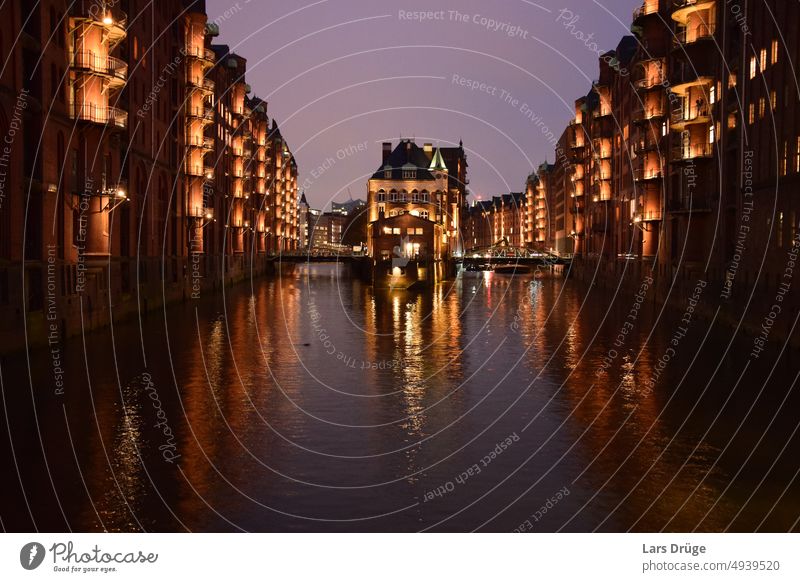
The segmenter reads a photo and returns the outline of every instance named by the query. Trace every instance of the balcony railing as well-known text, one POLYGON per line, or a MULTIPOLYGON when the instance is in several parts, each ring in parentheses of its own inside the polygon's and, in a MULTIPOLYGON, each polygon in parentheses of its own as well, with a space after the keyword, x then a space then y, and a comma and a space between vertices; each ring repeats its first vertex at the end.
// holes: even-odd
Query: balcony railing
POLYGON ((214 140, 212 137, 202 136, 188 136, 187 139, 187 145, 191 147, 195 147, 200 148, 207 150, 214 150, 214 140))
POLYGON ((716 26, 714 22, 706 22, 698 25, 692 28, 683 28, 676 30, 673 40, 673 47, 678 48, 685 47, 704 40, 708 40, 714 37, 716 26))
POLYGON ((657 167, 653 167, 649 168, 635 168, 633 173, 635 182, 643 181, 656 180, 661 179, 663 175, 661 168, 657 167))
POLYGON ((631 119, 635 123, 642 123, 657 119, 664 115, 663 108, 661 107, 640 107, 633 110, 631 119))
POLYGON ((100 124, 108 124, 121 129, 126 129, 128 121, 128 113, 121 109, 109 106, 105 107, 98 107, 91 104, 73 104, 71 108, 71 117, 76 120, 85 121, 100 124))
POLYGON ((645 16, 658 13, 659 4, 658 0, 644 0, 643 4, 639 7, 633 11, 632 20, 634 23, 639 19, 645 16))
POLYGON ((687 124, 695 122, 702 123, 710 121, 709 108, 704 104, 700 104, 685 108, 678 109, 671 111, 670 119, 673 129, 678 129, 687 124))
POLYGON ((634 222, 649 222, 658 221, 662 220, 662 213, 661 208, 657 210, 653 210, 641 211, 637 212, 634 218, 634 222))
POLYGON ((188 116, 192 118, 201 119, 205 121, 213 121, 214 117, 214 109, 207 107, 189 107, 187 111, 188 116))
POLYGON ((107 56, 101 56, 89 51, 79 51, 74 54, 73 59, 73 67, 77 69, 87 70, 93 73, 101 75, 122 83, 127 79, 128 67, 127 63, 118 58, 107 56))
POLYGON ((202 60, 213 65, 216 61, 216 56, 213 50, 205 47, 197 46, 190 46, 185 49, 186 55, 195 58, 202 60))
POLYGON ((696 159, 712 158, 713 154, 713 144, 705 142, 701 143, 693 144, 684 144, 673 147, 671 157, 672 161, 686 161, 696 159))

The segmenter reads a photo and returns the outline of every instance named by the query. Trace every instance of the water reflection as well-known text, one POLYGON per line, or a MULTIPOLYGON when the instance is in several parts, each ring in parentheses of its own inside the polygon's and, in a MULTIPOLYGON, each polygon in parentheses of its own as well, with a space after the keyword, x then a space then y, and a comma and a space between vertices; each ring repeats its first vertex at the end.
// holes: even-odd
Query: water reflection
MULTIPOLYGON (((23 438, 35 423, 43 427, 44 460, 60 459, 52 476, 65 519, 53 518, 51 492, 41 485, 45 464, 32 464, 21 477, 43 502, 37 525, 48 529, 173 530, 468 530, 479 528, 509 532, 534 513, 556 492, 567 486, 571 493, 536 526, 545 531, 739 529, 761 528, 788 530, 800 514, 794 471, 800 467, 792 410, 798 403, 786 380, 798 366, 788 356, 760 401, 743 386, 734 403, 727 398, 739 371, 734 359, 717 370, 721 355, 714 340, 701 347, 706 329, 693 329, 654 390, 645 387, 671 337, 674 321, 646 307, 612 367, 601 367, 630 307, 594 289, 588 292, 561 278, 470 273, 428 292, 374 291, 334 266, 302 266, 294 276, 257 281, 170 311, 166 319, 150 316, 142 325, 146 363, 123 360, 117 366, 103 333, 66 349, 69 362, 89 361, 90 389, 78 368, 69 370, 72 392, 66 409, 71 438, 64 438, 64 411, 57 402, 40 401, 36 417, 11 427, 23 438), (149 373, 174 437, 180 462, 165 462, 158 447, 164 442, 141 373, 149 373), (518 438, 499 454, 491 452, 511 434, 518 438), (429 492, 450 483, 455 486, 431 501, 429 492), (481 470, 458 480, 473 465, 481 470), (117 377, 133 379, 119 389, 117 377), (769 471, 769 487, 758 482, 769 471)), ((118 351, 138 344, 138 326, 116 326, 113 341, 118 351)), ((4 364, 4 380, 28 382, 24 365, 4 364)), ((34 361, 33 385, 46 385, 45 366, 34 361)), ((19 511, 10 517, 23 530, 27 517, 19 511)), ((26 419, 24 398, 13 404, 26 419)), ((46 354, 33 356, 46 365, 46 354)))

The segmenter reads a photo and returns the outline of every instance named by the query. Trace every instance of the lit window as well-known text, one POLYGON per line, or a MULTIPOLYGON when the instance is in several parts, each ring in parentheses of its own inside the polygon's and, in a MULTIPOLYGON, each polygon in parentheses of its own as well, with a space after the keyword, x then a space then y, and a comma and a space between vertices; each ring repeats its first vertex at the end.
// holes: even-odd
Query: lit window
POLYGON ((778 218, 776 227, 777 231, 777 244, 778 248, 783 248, 783 239, 784 219, 784 215, 783 211, 778 213, 778 218))
POLYGON ((419 227, 417 228, 416 229, 416 235, 423 235, 424 233, 424 232, 423 228, 419 227))
POLYGON ((756 74, 756 60, 755 56, 752 56, 750 60, 750 79, 754 78, 756 74))
POLYGON ((789 146, 788 141, 784 142, 783 154, 781 164, 781 174, 786 175, 788 170, 788 166, 789 146))
POLYGON ((715 134, 716 132, 715 127, 713 124, 709 126, 709 130, 708 139, 709 143, 712 144, 715 142, 715 134))
POLYGON ((750 103, 749 106, 748 121, 749 125, 754 123, 755 114, 754 116, 755 108, 754 103, 750 103))
POLYGON ((404 170, 403 173, 403 179, 415 179, 416 177, 416 170, 404 170))
POLYGON ((765 110, 766 104, 765 100, 763 97, 759 98, 759 119, 763 119, 765 114, 765 110))
POLYGON ((716 103, 716 86, 712 85, 709 90, 709 103, 712 104, 716 103))
POLYGON ((796 153, 795 168, 795 172, 800 172, 800 136, 797 137, 796 146, 796 153))
POLYGON ((771 107, 774 111, 775 110, 777 105, 777 100, 776 91, 772 90, 770 94, 770 99, 771 107))
POLYGON ((731 72, 728 78, 728 88, 730 89, 736 87, 737 81, 736 73, 735 72, 731 72))
POLYGON ((767 57, 766 49, 761 48, 760 53, 760 57, 759 61, 760 71, 763 72, 765 71, 767 65, 767 61, 766 57, 767 57))
POLYGON ((778 40, 776 39, 772 41, 771 50, 771 60, 772 64, 773 64, 777 63, 778 59, 778 40))

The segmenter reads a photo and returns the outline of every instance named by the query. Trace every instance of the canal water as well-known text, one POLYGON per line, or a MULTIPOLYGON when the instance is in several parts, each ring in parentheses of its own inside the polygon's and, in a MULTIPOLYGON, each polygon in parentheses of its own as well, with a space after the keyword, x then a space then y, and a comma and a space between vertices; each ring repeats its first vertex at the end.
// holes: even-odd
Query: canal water
POLYGON ((633 294, 586 287, 558 276, 463 273, 453 282, 425 292, 373 290, 334 265, 303 265, 292 276, 259 279, 67 342, 57 355, 63 370, 63 394, 58 394, 53 354, 45 350, 2 359, 3 428, 0 443, 3 478, 0 517, 4 530, 153 531, 797 531, 800 512, 797 357, 773 345, 756 360, 747 360, 753 338, 739 338, 728 329, 654 305, 648 289, 633 294))

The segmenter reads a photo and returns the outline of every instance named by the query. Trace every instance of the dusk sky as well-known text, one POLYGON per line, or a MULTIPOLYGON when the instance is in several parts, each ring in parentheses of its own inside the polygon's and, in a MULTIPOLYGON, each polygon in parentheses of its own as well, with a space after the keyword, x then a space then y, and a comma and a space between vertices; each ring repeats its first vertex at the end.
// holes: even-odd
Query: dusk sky
POLYGON ((614 48, 622 35, 628 34, 632 11, 641 0, 582 0, 570 3, 559 0, 504 0, 492 3, 476 0, 376 0, 324 0, 290 3, 273 0, 207 0, 208 19, 219 23, 221 34, 214 42, 226 44, 248 60, 247 80, 254 94, 268 101, 270 115, 276 118, 299 163, 300 181, 313 208, 327 208, 332 200, 366 197, 366 181, 381 163, 381 142, 407 137, 444 146, 463 142, 468 153, 471 199, 522 190, 528 173, 546 159, 552 162, 554 143, 546 135, 548 128, 558 137, 571 116, 575 99, 588 91, 597 74, 598 55, 592 42, 602 50, 614 48), (409 13, 433 10, 435 20, 417 21, 409 13), (483 86, 470 89, 467 80, 483 86))

